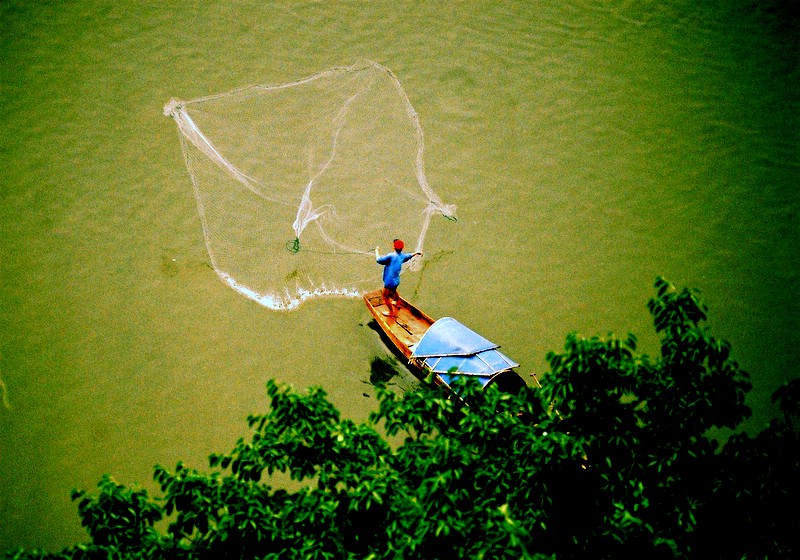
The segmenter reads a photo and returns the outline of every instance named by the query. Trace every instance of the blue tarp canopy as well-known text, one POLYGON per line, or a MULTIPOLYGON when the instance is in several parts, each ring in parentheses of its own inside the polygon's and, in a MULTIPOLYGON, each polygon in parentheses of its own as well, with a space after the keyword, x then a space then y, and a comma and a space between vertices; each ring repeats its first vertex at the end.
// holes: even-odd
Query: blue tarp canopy
POLYGON ((411 359, 421 363, 435 373, 440 374, 449 385, 451 377, 448 373, 455 367, 454 373, 478 376, 484 386, 497 373, 519 366, 498 350, 499 346, 486 339, 452 318, 445 317, 438 320, 428 329, 412 352, 411 359))

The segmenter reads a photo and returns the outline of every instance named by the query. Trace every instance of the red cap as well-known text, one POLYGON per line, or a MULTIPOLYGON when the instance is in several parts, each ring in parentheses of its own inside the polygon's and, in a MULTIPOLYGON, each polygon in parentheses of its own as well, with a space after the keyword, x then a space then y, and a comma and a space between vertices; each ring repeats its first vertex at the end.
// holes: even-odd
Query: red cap
POLYGON ((402 250, 404 247, 404 243, 403 241, 399 239, 395 239, 394 242, 394 249, 397 250, 402 250))

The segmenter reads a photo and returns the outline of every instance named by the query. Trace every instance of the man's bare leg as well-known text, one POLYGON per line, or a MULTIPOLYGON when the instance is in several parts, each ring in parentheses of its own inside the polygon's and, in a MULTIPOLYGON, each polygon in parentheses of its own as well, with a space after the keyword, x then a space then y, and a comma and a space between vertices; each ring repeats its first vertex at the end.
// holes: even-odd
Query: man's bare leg
POLYGON ((393 294, 392 291, 386 288, 384 288, 382 292, 383 300, 388 310, 388 316, 391 318, 397 318, 397 309, 394 305, 392 300, 392 296, 396 296, 396 290, 393 294))

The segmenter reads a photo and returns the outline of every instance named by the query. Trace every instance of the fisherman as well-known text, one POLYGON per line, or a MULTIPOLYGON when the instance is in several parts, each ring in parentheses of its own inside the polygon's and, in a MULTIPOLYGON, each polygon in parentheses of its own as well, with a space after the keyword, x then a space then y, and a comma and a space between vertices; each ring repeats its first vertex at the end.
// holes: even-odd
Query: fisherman
POLYGON ((382 256, 379 255, 379 249, 376 245, 375 252, 376 262, 384 266, 383 275, 383 280, 384 286, 382 292, 383 300, 388 310, 382 313, 389 316, 389 318, 396 319, 398 311, 395 302, 399 297, 397 292, 397 288, 400 282, 400 275, 403 264, 415 256, 422 255, 422 252, 408 253, 403 253, 404 243, 401 239, 393 239, 393 245, 395 252, 382 256))

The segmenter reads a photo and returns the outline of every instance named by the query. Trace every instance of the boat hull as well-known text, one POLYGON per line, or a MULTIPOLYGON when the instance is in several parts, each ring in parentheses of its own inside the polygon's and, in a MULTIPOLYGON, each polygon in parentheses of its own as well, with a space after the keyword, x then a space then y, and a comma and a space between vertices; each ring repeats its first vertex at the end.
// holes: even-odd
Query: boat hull
MULTIPOLYGON (((425 365, 424 360, 419 360, 411 357, 415 347, 435 321, 432 317, 399 296, 395 302, 397 310, 397 318, 393 319, 388 316, 388 309, 383 299, 382 290, 378 289, 364 294, 363 298, 368 308, 380 330, 395 348, 396 352, 403 356, 408 366, 422 378, 426 377, 431 374, 435 383, 450 388, 449 383, 440 375, 429 370, 425 365)), ((512 368, 482 378, 482 383, 485 387, 492 383, 505 392, 516 392, 526 384, 512 368)), ((446 378, 451 379, 460 372, 454 372, 446 378)))

